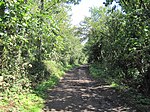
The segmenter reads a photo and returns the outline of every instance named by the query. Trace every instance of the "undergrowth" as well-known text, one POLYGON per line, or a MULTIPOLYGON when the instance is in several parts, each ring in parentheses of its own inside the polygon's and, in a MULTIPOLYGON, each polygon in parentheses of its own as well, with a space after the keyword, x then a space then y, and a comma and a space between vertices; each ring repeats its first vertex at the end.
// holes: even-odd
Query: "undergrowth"
POLYGON ((93 78, 97 79, 101 79, 103 80, 113 88, 117 90, 121 95, 125 97, 128 102, 126 103, 129 103, 135 106, 138 110, 144 112, 142 111, 147 112, 147 111, 150 107, 149 104, 150 106, 150 97, 145 95, 141 93, 131 86, 128 85, 123 83, 122 80, 121 74, 118 73, 122 73, 120 71, 116 69, 116 71, 114 68, 114 71, 109 71, 106 67, 105 69, 104 65, 98 63, 94 63, 92 64, 91 64, 89 68, 90 72, 90 76, 91 74, 93 78))
MULTIPOLYGON (((46 90, 53 87, 57 84, 59 80, 63 75, 66 70, 70 69, 75 66, 74 65, 70 65, 64 66, 60 64, 53 61, 43 61, 44 65, 44 70, 46 70, 48 74, 49 72, 49 77, 38 82, 39 83, 32 82, 28 77, 26 80, 27 83, 26 88, 23 88, 20 84, 19 86, 19 81, 17 82, 12 83, 12 84, 11 88, 6 88, 6 90, 1 92, 0 95, 0 112, 41 112, 43 107, 44 107, 44 99, 47 97, 45 93, 46 90)), ((33 69, 34 71, 34 68, 33 69)), ((40 72, 41 74, 41 71, 40 72)))
POLYGON ((33 90, 29 89, 31 90, 22 90, 16 87, 17 88, 12 88, 12 90, 7 90, 1 93, 0 94, 0 110, 1 108, 0 112, 40 112, 42 107, 43 107, 43 104, 44 100, 40 97, 33 93, 33 90), (18 89, 21 91, 17 91, 18 89), (13 90, 14 90, 16 91, 12 91, 13 90))

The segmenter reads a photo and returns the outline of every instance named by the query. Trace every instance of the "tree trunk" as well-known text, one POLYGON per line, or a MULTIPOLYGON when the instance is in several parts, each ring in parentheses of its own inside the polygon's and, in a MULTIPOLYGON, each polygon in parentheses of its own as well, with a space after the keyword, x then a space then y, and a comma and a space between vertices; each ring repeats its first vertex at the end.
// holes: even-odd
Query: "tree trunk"
MULTIPOLYGON (((42 33, 42 30, 39 35, 38 41, 37 45, 38 43, 37 48, 38 46, 38 56, 37 57, 39 62, 41 62, 41 56, 42 42, 42 35, 41 37, 42 33)), ((44 9, 44 0, 41 0, 41 4, 40 9, 41 7, 41 14, 44 9)), ((40 20, 40 26, 42 26, 42 17, 40 20)))

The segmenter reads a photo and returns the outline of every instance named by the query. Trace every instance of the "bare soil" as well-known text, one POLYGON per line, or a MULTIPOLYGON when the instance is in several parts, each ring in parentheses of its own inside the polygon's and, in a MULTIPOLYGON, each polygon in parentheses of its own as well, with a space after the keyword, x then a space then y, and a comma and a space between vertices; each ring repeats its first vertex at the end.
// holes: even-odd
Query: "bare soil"
POLYGON ((88 65, 84 65, 69 71, 68 71, 60 81, 58 85, 52 89, 47 92, 48 96, 47 101, 46 99, 45 108, 42 110, 45 112, 139 112, 133 108, 126 103, 125 104, 124 98, 121 98, 120 94, 113 88, 102 80, 94 80, 89 74, 88 65))

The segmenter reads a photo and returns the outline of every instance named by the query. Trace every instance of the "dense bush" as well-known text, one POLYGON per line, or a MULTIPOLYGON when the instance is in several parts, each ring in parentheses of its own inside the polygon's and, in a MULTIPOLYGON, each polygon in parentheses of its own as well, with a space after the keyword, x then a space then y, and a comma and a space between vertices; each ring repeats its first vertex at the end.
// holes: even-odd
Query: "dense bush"
MULTIPOLYGON (((137 0, 133 1, 127 1, 121 0, 119 1, 118 1, 122 9, 122 10, 115 9, 115 7, 112 8, 114 9, 101 7, 99 8, 92 8, 91 11, 91 17, 87 17, 83 23, 81 23, 80 31, 84 29, 86 34, 84 34, 85 38, 87 38, 88 41, 84 49, 89 57, 89 62, 92 63, 98 62, 103 66, 106 75, 114 76, 117 78, 119 77, 122 82, 139 90, 148 95, 150 91, 150 61, 149 63, 150 57, 150 32, 150 28, 149 24, 150 22, 148 14, 150 13, 149 8, 150 3, 146 0, 143 1, 145 2, 141 2, 137 0), (85 27, 82 27, 86 25, 86 30, 85 27)), ((110 4, 112 1, 107 0, 106 5, 110 4)))
POLYGON ((7 111, 25 111, 30 110, 33 112, 37 112, 36 108, 42 107, 40 103, 42 99, 36 95, 31 93, 39 84, 39 90, 47 89, 45 88, 56 83, 58 79, 62 74, 63 65, 76 64, 81 61, 80 58, 84 56, 82 52, 82 46, 79 39, 75 36, 74 31, 75 30, 71 25, 70 20, 69 22, 70 16, 67 14, 70 10, 70 6, 65 2, 77 4, 79 0, 62 0, 64 1, 56 0, 47 1, 41 0, 1 0, 0 3, 0 92, 0 100, 3 102, 0 102, 0 107, 7 111), (33 107, 32 111, 32 104, 36 104, 34 98, 37 99, 38 104, 33 107), (11 104, 13 109, 18 109, 16 110, 7 110, 11 104), (24 110, 19 110, 22 108, 24 110), (48 60, 50 61, 43 61, 48 60))

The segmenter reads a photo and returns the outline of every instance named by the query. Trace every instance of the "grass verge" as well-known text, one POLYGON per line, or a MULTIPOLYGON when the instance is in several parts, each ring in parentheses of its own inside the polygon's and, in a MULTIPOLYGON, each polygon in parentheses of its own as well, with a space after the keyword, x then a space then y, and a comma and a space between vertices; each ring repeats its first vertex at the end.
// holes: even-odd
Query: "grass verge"
MULTIPOLYGON (((121 78, 116 76, 114 75, 116 74, 110 74, 110 71, 106 71, 108 70, 104 68, 104 66, 98 63, 93 63, 95 64, 91 64, 89 68, 90 72, 90 74, 93 78, 98 79, 99 79, 103 80, 113 88, 117 90, 121 95, 121 96, 126 99, 123 100, 128 102, 126 103, 132 105, 140 112, 148 112, 149 109, 150 111, 150 97, 145 96, 137 91, 137 90, 124 84, 121 82, 121 78)), ((115 72, 116 71, 112 72, 115 73, 115 72)), ((116 73, 118 73, 117 71, 116 73)))
MULTIPOLYGON (((43 61, 44 65, 44 66, 46 70, 49 74, 49 75, 48 79, 46 79, 38 83, 34 86, 34 90, 32 87, 31 89, 31 84, 29 84, 27 88, 23 89, 21 85, 20 87, 18 82, 17 84, 19 85, 12 84, 15 85, 10 89, 6 90, 2 92, 0 92, 0 112, 41 112, 43 107, 44 107, 44 99, 47 97, 45 93, 47 90, 48 89, 52 88, 58 83, 59 79, 63 76, 65 72, 73 67, 75 67, 75 65, 71 65, 63 66, 60 64, 53 61, 43 61)), ((28 79, 26 79, 27 81, 31 83, 32 82, 28 79)))

